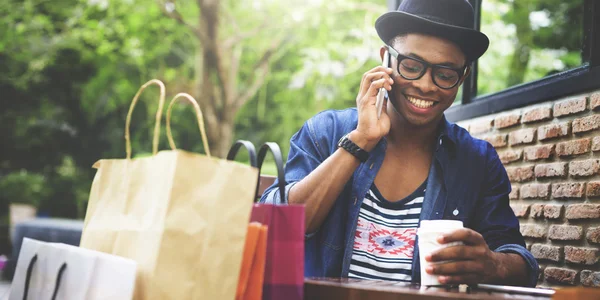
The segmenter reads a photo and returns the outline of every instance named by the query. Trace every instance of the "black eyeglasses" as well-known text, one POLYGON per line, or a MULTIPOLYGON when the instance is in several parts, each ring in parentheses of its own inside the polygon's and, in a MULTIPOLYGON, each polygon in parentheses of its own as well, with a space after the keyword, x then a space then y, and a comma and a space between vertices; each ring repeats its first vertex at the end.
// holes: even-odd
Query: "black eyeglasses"
POLYGON ((451 89, 457 85, 464 74, 467 66, 459 69, 441 65, 437 65, 431 64, 423 60, 399 54, 396 50, 389 46, 387 46, 388 52, 392 55, 397 58, 397 71, 402 77, 408 80, 416 80, 421 78, 426 72, 428 68, 432 69, 431 75, 432 77, 432 81, 439 87, 443 89, 451 89))

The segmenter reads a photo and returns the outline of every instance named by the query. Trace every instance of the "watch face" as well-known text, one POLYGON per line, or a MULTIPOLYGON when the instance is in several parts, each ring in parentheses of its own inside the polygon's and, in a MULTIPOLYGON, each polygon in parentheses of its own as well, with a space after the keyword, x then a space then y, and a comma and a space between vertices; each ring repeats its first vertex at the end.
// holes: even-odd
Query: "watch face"
POLYGON ((338 146, 342 146, 341 145, 345 140, 349 140, 348 138, 349 134, 350 133, 346 134, 340 138, 340 140, 338 142, 338 146))

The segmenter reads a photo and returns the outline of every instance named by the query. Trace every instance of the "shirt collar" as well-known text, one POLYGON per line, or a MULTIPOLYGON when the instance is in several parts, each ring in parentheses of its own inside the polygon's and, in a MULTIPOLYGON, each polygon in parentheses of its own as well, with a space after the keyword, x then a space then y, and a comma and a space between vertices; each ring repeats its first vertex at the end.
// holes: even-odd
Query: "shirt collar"
POLYGON ((449 123, 444 115, 443 115, 439 125, 438 131, 438 135, 437 139, 438 143, 436 146, 436 152, 442 146, 454 150, 457 143, 457 138, 453 129, 454 124, 449 123))
MULTIPOLYGON (((436 149, 435 147, 436 153, 443 145, 445 149, 446 148, 450 148, 452 154, 456 148, 458 138, 452 128, 457 125, 451 123, 447 121, 447 120, 444 114, 438 126, 438 131, 436 149)), ((387 137, 383 137, 378 145, 374 151, 381 151, 385 152, 387 145, 387 137)))

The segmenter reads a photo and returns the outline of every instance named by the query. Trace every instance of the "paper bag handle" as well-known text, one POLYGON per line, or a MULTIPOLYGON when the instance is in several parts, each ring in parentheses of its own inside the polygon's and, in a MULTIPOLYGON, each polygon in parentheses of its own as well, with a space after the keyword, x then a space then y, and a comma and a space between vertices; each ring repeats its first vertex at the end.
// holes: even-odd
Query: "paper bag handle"
MULTIPOLYGON (((38 257, 36 253, 29 262, 26 274, 25 283, 24 287, 23 300, 27 300, 28 292, 30 283, 31 275, 32 277, 33 268, 38 259, 38 257)), ((62 276, 68 264, 64 263, 60 267, 55 284, 55 286, 51 300, 55 300, 59 289, 62 276)))
POLYGON ((204 148, 208 157, 211 157, 209 146, 207 139, 205 130, 203 117, 202 112, 197 102, 193 97, 186 93, 178 93, 171 101, 168 108, 167 113, 166 123, 167 127, 167 135, 170 146, 173 151, 177 149, 172 136, 171 131, 170 120, 172 108, 174 104, 177 100, 182 98, 188 100, 194 107, 197 119, 198 125, 201 135, 204 148))
POLYGON ((38 258, 36 253, 31 259, 28 265, 25 281, 23 296, 23 300, 27 300, 29 285, 30 285, 30 281, 33 270, 33 268, 38 258))
POLYGON ((61 280, 62 276, 64 272, 67 267, 67 263, 63 263, 60 268, 58 273, 53 294, 51 300, 55 300, 57 295, 61 280))
POLYGON ((254 146, 251 142, 244 140, 239 140, 234 143, 234 144, 230 149, 227 155, 226 159, 229 160, 234 160, 239 150, 242 146, 246 149, 249 154, 250 161, 250 165, 253 167, 257 167, 257 158, 256 151, 254 146))
MULTIPOLYGON (((285 198, 285 188, 286 184, 285 182, 284 173, 283 160, 280 148, 276 143, 270 142, 266 142, 260 147, 258 154, 258 163, 259 175, 263 163, 266 156, 267 151, 270 151, 273 155, 275 162, 277 170, 277 175, 278 185, 280 196, 280 200, 282 204, 287 204, 287 200, 285 198)), ((256 190, 255 195, 258 195, 259 185, 258 181, 256 190)), ((260 175, 259 180, 260 182, 260 175)))
POLYGON ((152 79, 141 86, 137 93, 135 95, 132 101, 127 115, 125 129, 126 151, 127 159, 131 158, 130 126, 132 114, 135 106, 142 91, 148 86, 152 84, 157 84, 160 88, 159 106, 155 118, 155 123, 153 141, 153 146, 152 153, 154 156, 158 152, 158 148, 160 133, 160 128, 161 118, 165 100, 165 86, 161 81, 156 79, 152 79))

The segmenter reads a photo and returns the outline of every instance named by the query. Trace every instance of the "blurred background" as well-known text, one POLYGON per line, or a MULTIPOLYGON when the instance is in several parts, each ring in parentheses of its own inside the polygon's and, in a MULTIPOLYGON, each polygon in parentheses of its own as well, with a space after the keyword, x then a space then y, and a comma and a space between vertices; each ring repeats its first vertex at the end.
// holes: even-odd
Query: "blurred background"
MULTIPOLYGON (((197 99, 203 111, 211 152, 223 158, 235 139, 247 139, 259 145, 267 141, 277 142, 287 155, 290 138, 308 118, 323 110, 353 107, 362 73, 380 64, 378 53, 381 45, 373 26, 377 17, 388 10, 393 0, 199 0, 195 1, 135 0, 0 0, 0 243, 0 254, 8 252, 9 204, 18 203, 30 205, 38 217, 84 219, 89 190, 95 171, 91 166, 100 158, 125 158, 124 125, 130 102, 140 86, 155 77, 167 85, 167 102, 178 92, 187 92, 197 99)), ((492 40, 490 51, 479 61, 478 94, 489 94, 581 65, 583 0, 484 0, 482 6, 482 29, 492 40)), ((155 112, 158 104, 158 88, 150 87, 144 93, 133 114, 131 130, 134 156, 150 155, 155 112)), ((181 103, 174 108, 172 129, 179 148, 204 153, 192 107, 181 103)), ((163 125, 159 149, 169 149, 163 125)), ((269 164, 263 172, 274 175, 275 168, 269 164)))

